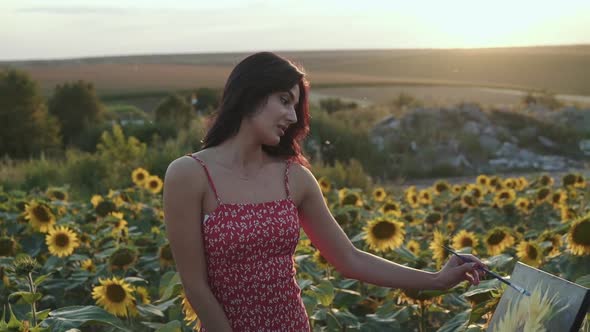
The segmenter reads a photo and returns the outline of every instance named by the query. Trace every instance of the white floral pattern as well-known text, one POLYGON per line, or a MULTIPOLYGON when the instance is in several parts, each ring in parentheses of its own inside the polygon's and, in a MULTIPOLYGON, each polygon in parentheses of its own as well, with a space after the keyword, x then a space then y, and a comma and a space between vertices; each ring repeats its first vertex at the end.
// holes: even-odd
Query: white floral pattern
MULTIPOLYGON (((297 208, 290 196, 288 186, 288 177, 289 161, 287 161, 285 176, 286 198, 278 200, 258 203, 222 203, 204 163, 200 159, 192 157, 204 166, 213 190, 217 196, 218 206, 210 215, 206 216, 202 226, 207 265, 209 285, 213 293, 222 306, 234 332, 243 331, 310 331, 308 318, 301 297, 301 290, 296 282, 293 255, 299 239, 300 227, 297 208)), ((204 325, 200 331, 207 332, 204 325)))

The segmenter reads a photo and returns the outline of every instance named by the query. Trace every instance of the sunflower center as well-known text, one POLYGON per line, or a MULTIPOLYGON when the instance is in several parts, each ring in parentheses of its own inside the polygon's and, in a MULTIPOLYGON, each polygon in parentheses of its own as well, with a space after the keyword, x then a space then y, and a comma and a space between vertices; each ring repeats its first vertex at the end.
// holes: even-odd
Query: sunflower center
POLYGON ((549 192, 550 191, 546 189, 542 189, 538 192, 538 196, 537 196, 539 200, 543 200, 544 199, 548 196, 549 192))
POLYGON ((398 207, 392 204, 387 204, 389 205, 385 205, 384 210, 386 212, 394 211, 398 211, 398 207))
POLYGON ((124 301, 127 295, 125 289, 120 285, 116 284, 112 284, 107 286, 106 291, 106 295, 108 299, 112 302, 120 303, 124 301))
POLYGON ((155 189, 156 188, 158 187, 158 182, 156 181, 150 181, 150 187, 155 189))
POLYGON ((490 236, 487 241, 489 245, 494 245, 498 244, 502 242, 506 236, 506 233, 500 230, 498 230, 493 233, 490 236))
POLYGON ((590 219, 586 219, 588 220, 585 220, 579 224, 577 226, 573 231, 573 239, 576 244, 578 244, 586 246, 590 246, 590 219))
POLYGON ((145 174, 143 173, 138 173, 136 176, 137 180, 141 181, 145 179, 145 174))
POLYGON ((504 192, 500 194, 499 198, 502 200, 506 200, 510 198, 510 197, 509 193, 505 192, 504 192))
POLYGON ((538 254, 537 250, 534 246, 530 245, 527 245, 526 251, 527 257, 533 260, 534 260, 537 258, 538 254))
POLYGON ((69 245, 70 241, 69 235, 64 233, 60 233, 55 235, 55 245, 59 247, 66 247, 69 245))
POLYGON ((441 219, 441 215, 438 213, 431 213, 433 214, 429 214, 426 219, 425 218, 426 223, 430 224, 434 224, 440 221, 441 219))
POLYGON ((472 239, 468 237, 464 237, 461 242, 461 246, 464 247, 472 247, 473 245, 473 241, 472 239))
POLYGON ((567 186, 572 185, 578 181, 577 176, 573 174, 568 174, 563 178, 563 182, 564 186, 567 186))
POLYGON ((42 206, 36 206, 33 210, 33 214, 34 214, 38 221, 46 223, 50 221, 51 218, 48 211, 46 207, 42 206))
POLYGON ((354 205, 356 204, 358 199, 356 195, 347 195, 343 200, 343 205, 354 205))
POLYGON ((375 237, 379 239, 388 239, 392 237, 396 234, 396 226, 389 222, 383 221, 378 223, 374 226, 374 227, 372 232, 375 237))

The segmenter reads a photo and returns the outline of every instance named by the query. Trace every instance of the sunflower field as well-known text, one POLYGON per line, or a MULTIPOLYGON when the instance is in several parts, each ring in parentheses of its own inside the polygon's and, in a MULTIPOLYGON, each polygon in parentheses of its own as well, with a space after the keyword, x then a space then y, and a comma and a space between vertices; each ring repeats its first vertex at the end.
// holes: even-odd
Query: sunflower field
MULTIPOLYGON (((0 275, 1 331, 191 331, 200 329, 200 319, 186 300, 166 237, 162 201, 162 180, 139 167, 130 174, 134 187, 114 189, 85 201, 70 199, 67 187, 52 187, 45 190, 0 192, 0 275)), ((590 189, 583 175, 571 173, 557 179, 547 175, 514 178, 480 175, 473 183, 451 184, 441 180, 425 188, 412 187, 388 189, 376 186, 368 193, 355 188, 335 188, 327 178, 318 179, 326 202, 335 218, 357 248, 410 267, 432 271, 438 270, 449 256, 440 245, 448 245, 461 252, 470 252, 485 260, 490 269, 503 275, 510 273, 517 260, 585 286, 590 287, 590 189)), ((477 286, 470 286, 465 282, 447 291, 414 291, 385 288, 345 278, 330 266, 302 232, 294 259, 304 302, 313 331, 484 331, 504 290, 503 285, 493 279, 483 281, 477 286)))

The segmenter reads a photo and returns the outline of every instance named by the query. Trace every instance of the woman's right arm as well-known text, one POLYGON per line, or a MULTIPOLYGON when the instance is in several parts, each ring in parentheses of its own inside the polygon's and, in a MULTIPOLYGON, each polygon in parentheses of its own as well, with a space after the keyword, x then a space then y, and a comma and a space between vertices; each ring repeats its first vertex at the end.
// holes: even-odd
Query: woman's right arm
POLYGON ((167 169, 164 182, 164 211, 167 235, 178 272, 188 301, 197 314, 203 325, 209 331, 231 331, 231 327, 222 307, 213 294, 208 286, 206 265, 200 220, 202 207, 202 198, 208 184, 206 175, 202 167, 196 161, 189 157, 181 157, 172 162, 167 169))

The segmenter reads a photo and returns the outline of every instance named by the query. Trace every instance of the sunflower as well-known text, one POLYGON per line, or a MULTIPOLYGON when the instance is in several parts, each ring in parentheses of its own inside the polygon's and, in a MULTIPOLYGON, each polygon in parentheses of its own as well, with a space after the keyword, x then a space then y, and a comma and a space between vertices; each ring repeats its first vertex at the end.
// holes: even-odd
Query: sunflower
POLYGON ((535 198, 538 204, 540 204, 546 201, 550 198, 551 194, 551 190, 547 187, 543 187, 543 188, 538 189, 535 195, 535 198))
POLYGON ((91 203, 94 208, 96 208, 100 202, 102 202, 104 200, 102 196, 98 195, 93 195, 91 199, 91 203))
POLYGON ((136 185, 140 187, 144 186, 150 175, 148 171, 142 168, 136 168, 136 169, 132 171, 132 180, 135 184, 136 185))
POLYGON ((406 248, 416 256, 420 255, 421 249, 420 243, 414 240, 407 241, 406 248))
POLYGON ((562 205, 560 208, 560 212, 561 220, 562 223, 566 223, 572 220, 576 217, 575 211, 573 209, 566 205, 562 205))
POLYGON ((325 194, 331 191, 332 187, 331 182, 325 177, 321 177, 318 181, 321 191, 321 192, 325 194))
POLYGON ((79 241, 75 232, 71 230, 65 226, 58 226, 50 230, 46 236, 46 243, 48 247, 49 252, 54 255, 60 257, 65 257, 70 256, 73 252, 75 248, 79 247, 79 241))
POLYGON ((516 253, 518 258, 524 263, 534 267, 539 267, 542 262, 542 251, 538 243, 531 241, 521 241, 516 248, 516 253))
POLYGON ((159 248, 158 256, 161 267, 174 266, 174 260, 169 242, 159 248))
POLYGON ((46 196, 51 200, 67 201, 68 200, 68 196, 67 192, 59 188, 48 188, 46 192, 46 196))
POLYGON ((472 196, 476 199, 479 200, 483 198, 484 194, 484 188, 478 185, 470 184, 466 186, 465 193, 472 196))
POLYGON ((512 178, 508 178, 503 181, 503 187, 505 188, 516 189, 517 187, 517 183, 516 179, 512 178))
POLYGON ((89 272, 94 272, 96 271, 96 267, 91 258, 83 260, 80 264, 80 267, 84 270, 88 271, 89 272))
POLYGON ((560 235, 549 231, 544 231, 539 238, 539 242, 550 242, 551 244, 552 245, 544 249, 543 254, 549 257, 554 257, 560 254, 560 248, 562 244, 562 239, 560 235))
POLYGON ((392 250, 402 245, 405 235, 405 231, 403 223, 386 217, 379 217, 370 221, 363 229, 366 233, 364 237, 370 248, 376 251, 384 252, 388 249, 392 250))
POLYGON ((136 251, 130 248, 125 247, 121 247, 111 254, 109 258, 109 262, 111 270, 115 270, 120 269, 125 271, 132 265, 137 261, 138 256, 136 251))
POLYGON ((544 174, 546 175, 542 175, 538 180, 541 186, 546 187, 548 187, 553 186, 554 182, 554 180, 551 176, 544 174))
POLYGON ((415 192, 409 192, 405 194, 405 197, 406 201, 410 207, 415 208, 419 207, 419 201, 418 194, 415 192))
POLYGON ((363 202, 360 195, 356 192, 344 188, 344 189, 339 190, 339 199, 340 205, 344 206, 345 205, 349 205, 361 207, 363 206, 363 202))
POLYGON ((433 258, 436 260, 437 268, 440 268, 445 260, 446 260, 448 256, 448 252, 444 249, 443 245, 447 245, 446 235, 445 237, 439 230, 435 230, 433 234, 433 240, 430 244, 429 247, 433 254, 433 258))
POLYGON ((487 250, 490 256, 497 255, 501 253, 507 248, 513 245, 515 241, 514 237, 509 233, 509 230, 504 227, 495 227, 486 234, 484 242, 487 248, 487 250))
POLYGON ((576 184, 578 175, 572 173, 568 173, 562 177, 562 184, 564 188, 572 187, 576 184))
POLYGON ((454 222, 450 221, 448 221, 445 225, 447 232, 450 233, 454 232, 456 228, 456 224, 454 222))
POLYGON ((463 189, 461 185, 459 185, 455 184, 457 185, 452 185, 451 190, 452 193, 456 195, 460 194, 461 193, 463 189))
POLYGON ((429 213, 424 220, 425 223, 430 225, 434 225, 442 221, 443 220, 443 216, 441 213, 437 212, 431 212, 433 213, 429 213))
POLYGON ((567 237, 568 247, 572 254, 580 256, 586 255, 590 255, 590 213, 573 221, 570 229, 568 232, 567 237))
POLYGON ((125 203, 129 201, 129 198, 124 195, 118 191, 113 190, 109 188, 109 192, 107 196, 116 206, 118 208, 120 207, 125 203))
POLYGON ((474 208, 478 206, 479 204, 479 200, 475 197, 474 196, 467 193, 466 193, 461 196, 461 206, 465 207, 466 208, 474 208))
POLYGON ((456 249, 460 249, 468 247, 474 249, 478 246, 479 241, 475 233, 464 230, 462 230, 454 236, 452 240, 452 246, 456 249))
POLYGON ((423 219, 417 217, 414 213, 408 212, 406 213, 404 213, 401 217, 402 220, 410 225, 415 226, 421 224, 423 221, 423 219))
POLYGON ((516 179, 517 183, 517 188, 520 192, 528 187, 528 182, 525 177, 520 177, 516 179))
POLYGON ((0 257, 4 257, 15 256, 17 249, 17 244, 13 237, 3 236, 1 237, 0 238, 0 257))
POLYGON ((438 180, 440 181, 435 182, 434 187, 433 185, 434 192, 438 195, 442 194, 442 193, 450 191, 451 187, 449 183, 448 182, 443 180, 438 180))
POLYGON ((330 264, 321 254, 319 250, 315 250, 314 255, 313 253, 312 259, 321 270, 326 270, 330 265, 330 264))
POLYGON ((524 213, 528 213, 532 210, 533 206, 533 204, 526 198, 525 198, 522 197, 517 199, 515 204, 518 209, 522 212, 524 213))
POLYGON ((497 192, 494 198, 494 203, 501 207, 511 203, 515 200, 516 194, 514 190, 515 189, 506 188, 508 189, 503 189, 497 192))
POLYGON ((158 193, 162 190, 163 186, 163 182, 162 181, 159 177, 155 175, 150 175, 152 176, 149 176, 144 184, 144 187, 154 194, 158 193))
POLYGON ((578 175, 576 181, 575 185, 573 185, 577 188, 586 188, 587 183, 582 175, 578 175))
POLYGON ((373 190, 372 195, 373 199, 377 202, 383 202, 387 196, 387 194, 384 188, 380 187, 378 187, 373 190))
POLYGON ((430 205, 432 202, 432 195, 430 191, 431 190, 426 189, 422 189, 424 190, 420 190, 418 194, 418 199, 421 205, 430 205))
POLYGON ((567 193, 563 190, 557 190, 551 194, 550 201, 550 202, 556 209, 565 204, 568 198, 567 193))
POLYGON ((490 183, 490 179, 488 176, 484 175, 479 175, 476 179, 476 183, 481 186, 488 186, 490 183))
POLYGON ((186 297, 184 290, 182 290, 180 295, 182 300, 181 299, 182 310, 186 324, 189 325, 195 324, 193 328, 194 331, 200 331, 201 329, 201 322, 197 315, 195 311, 186 297))
POLYGON ((47 233, 52 228, 56 221, 54 216, 51 210, 47 204, 36 202, 34 201, 26 205, 25 212, 25 219, 30 221, 33 228, 43 233, 47 233))
POLYGON ((489 179, 488 188, 489 188, 493 191, 501 190, 503 187, 503 182, 501 178, 497 176, 494 176, 489 179))
POLYGON ((140 302, 144 304, 149 304, 152 302, 151 301, 148 290, 145 287, 141 286, 137 286, 139 287, 135 287, 135 294, 138 295, 140 302))
POLYGON ((116 211, 117 209, 116 205, 110 200, 106 200, 102 199, 95 207, 95 211, 98 217, 105 217, 112 213, 116 211))
POLYGON ((380 212, 384 214, 389 214, 393 215, 397 217, 401 216, 401 212, 400 205, 394 201, 392 200, 387 200, 383 206, 379 209, 380 212))
POLYGON ((100 286, 94 286, 92 293, 92 297, 96 300, 96 304, 102 307, 110 313, 120 317, 127 317, 128 311, 131 307, 133 303, 133 287, 123 280, 116 277, 105 279, 99 278, 100 286))

